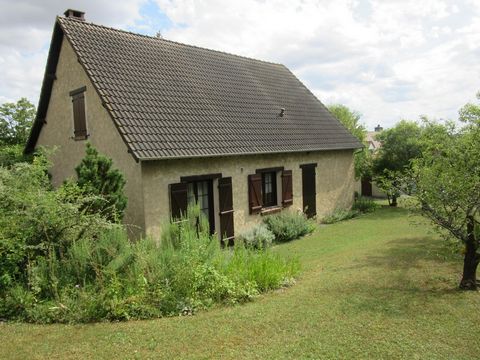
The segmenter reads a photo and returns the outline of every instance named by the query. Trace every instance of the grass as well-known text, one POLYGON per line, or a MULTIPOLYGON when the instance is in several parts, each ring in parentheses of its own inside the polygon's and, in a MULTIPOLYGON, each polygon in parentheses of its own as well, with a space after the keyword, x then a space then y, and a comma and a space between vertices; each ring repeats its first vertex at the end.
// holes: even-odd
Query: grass
POLYGON ((303 264, 303 273, 295 286, 262 296, 252 303, 231 307, 222 307, 193 316, 120 323, 103 323, 71 326, 56 325, 0 324, 0 358, 36 359, 107 358, 217 358, 228 359, 271 358, 331 359, 346 358, 430 359, 477 359, 480 348, 478 337, 480 326, 480 293, 456 291, 461 269, 461 260, 446 253, 441 241, 426 224, 414 225, 406 210, 384 207, 377 212, 344 222, 320 227, 315 233, 300 240, 277 246, 276 251, 287 254, 298 254, 303 264))

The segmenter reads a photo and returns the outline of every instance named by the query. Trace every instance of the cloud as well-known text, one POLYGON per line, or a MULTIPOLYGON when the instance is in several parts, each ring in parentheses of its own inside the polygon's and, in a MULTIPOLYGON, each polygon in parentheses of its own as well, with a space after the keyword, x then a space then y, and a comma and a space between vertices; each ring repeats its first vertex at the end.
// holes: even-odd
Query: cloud
POLYGON ((123 28, 134 24, 140 17, 139 8, 146 0, 138 0, 126 2, 119 2, 112 0, 96 1, 90 0, 82 1, 28 0, 18 1, 0 0, 0 56, 0 103, 8 101, 14 101, 21 97, 26 97, 35 102, 37 101, 39 94, 48 51, 48 47, 56 15, 60 15, 68 8, 78 9, 86 12, 88 20, 111 26, 123 28))
POLYGON ((0 66, 5 70, 0 73, 0 101, 25 95, 35 99, 40 88, 47 48, 55 15, 70 7, 86 11, 87 20, 106 25, 154 35, 159 29, 165 38, 195 45, 285 64, 325 103, 341 102, 363 113, 366 124, 370 128, 379 123, 389 127, 402 118, 414 119, 423 114, 444 118, 455 118, 458 108, 473 97, 479 88, 480 64, 480 3, 474 0, 452 1, 440 0, 339 0, 335 1, 315 0, 290 1, 286 0, 135 0, 118 2, 111 0, 101 1, 22 1, 14 3, 0 0, 0 6, 8 11, 0 13, 0 66))

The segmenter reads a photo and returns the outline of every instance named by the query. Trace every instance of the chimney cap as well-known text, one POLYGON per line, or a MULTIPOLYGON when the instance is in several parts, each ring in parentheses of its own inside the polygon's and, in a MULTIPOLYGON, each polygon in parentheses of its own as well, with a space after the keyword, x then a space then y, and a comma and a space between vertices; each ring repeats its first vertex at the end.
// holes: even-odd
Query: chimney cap
POLYGON ((78 10, 71 9, 67 9, 64 13, 65 17, 69 18, 73 18, 84 21, 85 19, 84 15, 86 13, 78 10))

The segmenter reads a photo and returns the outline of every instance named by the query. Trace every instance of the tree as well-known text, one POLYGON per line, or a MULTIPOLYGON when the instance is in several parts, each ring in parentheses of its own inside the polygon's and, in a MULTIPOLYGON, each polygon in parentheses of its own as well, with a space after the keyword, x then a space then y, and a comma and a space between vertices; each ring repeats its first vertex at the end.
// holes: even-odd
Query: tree
POLYGON ((5 103, 0 106, 0 146, 11 145, 24 145, 28 138, 36 113, 35 106, 25 98, 22 98, 15 103, 5 103))
POLYGON ((89 142, 86 146, 86 155, 75 169, 78 177, 77 184, 88 194, 99 196, 91 201, 84 210, 91 213, 100 213, 105 216, 108 220, 118 222, 122 220, 127 203, 127 199, 124 193, 124 186, 126 182, 122 173, 117 169, 112 168, 112 159, 100 154, 89 142))
POLYGON ((383 144, 373 160, 372 169, 375 181, 379 186, 387 195, 390 206, 397 206, 397 199, 400 193, 399 189, 402 182, 401 180, 403 176, 409 172, 411 161, 421 155, 421 146, 419 139, 422 129, 416 122, 402 120, 394 127, 390 129, 384 130, 375 137, 383 144))
POLYGON ((340 104, 333 104, 328 106, 328 110, 364 145, 364 148, 356 152, 354 157, 355 167, 355 174, 356 178, 366 177, 370 177, 371 173, 371 155, 368 149, 368 144, 366 144, 366 128, 360 123, 361 115, 358 111, 350 110, 347 106, 340 104))
POLYGON ((464 244, 464 259, 463 274, 459 288, 471 290, 477 289, 479 285, 476 276, 477 267, 480 261, 479 245, 480 241, 480 105, 472 104, 467 104, 460 111, 460 119, 465 125, 460 128, 452 122, 443 125, 433 122, 427 122, 421 139, 423 150, 422 157, 414 159, 412 169, 412 179, 415 183, 416 195, 422 213, 440 228, 446 230, 448 234, 464 244))

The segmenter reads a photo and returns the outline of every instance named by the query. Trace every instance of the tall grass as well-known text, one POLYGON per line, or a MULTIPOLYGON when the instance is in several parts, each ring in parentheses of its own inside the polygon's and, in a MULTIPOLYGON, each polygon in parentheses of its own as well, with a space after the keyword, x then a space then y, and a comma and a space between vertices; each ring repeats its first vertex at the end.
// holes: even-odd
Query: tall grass
POLYGON ((58 322, 72 323, 111 320, 141 319, 182 314, 191 314, 198 310, 207 308, 215 304, 231 304, 250 300, 262 292, 290 284, 299 270, 299 260, 284 258, 268 249, 257 250, 238 245, 230 249, 222 249, 218 237, 209 235, 208 224, 197 208, 192 208, 183 220, 168 225, 159 243, 148 237, 133 243, 128 240, 126 233, 122 228, 114 228, 106 231, 97 239, 87 238, 76 241, 62 254, 52 254, 37 258, 28 269, 28 282, 8 288, 0 299, 0 317, 41 323, 58 322))

